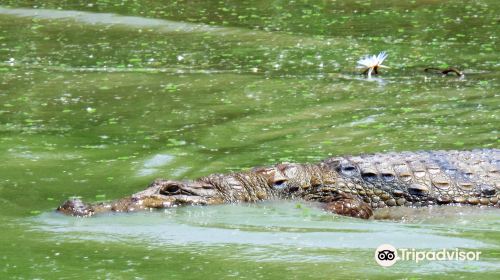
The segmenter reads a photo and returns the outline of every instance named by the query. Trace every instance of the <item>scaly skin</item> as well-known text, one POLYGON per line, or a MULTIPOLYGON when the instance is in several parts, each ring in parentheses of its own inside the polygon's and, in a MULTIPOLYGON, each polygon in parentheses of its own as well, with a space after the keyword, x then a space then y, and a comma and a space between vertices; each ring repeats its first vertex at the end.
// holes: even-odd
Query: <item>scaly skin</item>
POLYGON ((473 205, 488 207, 499 207, 500 189, 500 149, 484 149, 483 150, 463 151, 406 152, 355 156, 335 157, 316 164, 306 164, 284 163, 243 172, 224 174, 214 174, 191 181, 156 180, 148 188, 129 197, 106 203, 86 204, 78 199, 68 200, 56 210, 63 213, 78 216, 88 216, 105 212, 124 212, 173 207, 183 205, 209 205, 240 202, 255 202, 269 199, 292 198, 320 202, 324 209, 337 214, 362 218, 372 217, 374 208, 402 206, 422 207, 438 204, 473 205))

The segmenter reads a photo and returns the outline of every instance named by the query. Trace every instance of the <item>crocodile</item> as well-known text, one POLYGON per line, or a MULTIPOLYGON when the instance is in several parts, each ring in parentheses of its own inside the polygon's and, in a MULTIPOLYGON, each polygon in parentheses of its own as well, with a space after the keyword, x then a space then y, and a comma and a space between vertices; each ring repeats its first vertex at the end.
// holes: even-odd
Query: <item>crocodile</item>
POLYGON ((469 151, 440 151, 396 152, 351 156, 332 157, 314 164, 282 163, 271 166, 254 168, 246 171, 223 174, 213 174, 193 180, 175 180, 157 179, 144 190, 127 197, 113 201, 88 204, 77 198, 70 199, 56 209, 62 213, 77 216, 90 216, 107 212, 130 212, 175 207, 185 205, 213 205, 226 203, 253 202, 275 199, 298 199, 317 202, 324 210, 341 215, 367 219, 373 216, 375 209, 400 206, 411 207, 423 207, 435 205, 468 205, 500 208, 500 149, 477 149, 469 151))

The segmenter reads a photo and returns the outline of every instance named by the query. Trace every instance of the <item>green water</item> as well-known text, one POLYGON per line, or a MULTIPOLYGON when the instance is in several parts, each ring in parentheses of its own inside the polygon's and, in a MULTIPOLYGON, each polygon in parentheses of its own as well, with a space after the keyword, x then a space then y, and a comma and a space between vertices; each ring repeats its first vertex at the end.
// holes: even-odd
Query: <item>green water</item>
POLYGON ((500 212, 483 209, 441 209, 412 213, 407 221, 363 221, 330 215, 312 205, 293 202, 268 202, 257 205, 236 205, 171 209, 164 212, 115 215, 84 219, 65 217, 53 213, 53 208, 72 195, 91 201, 120 198, 142 189, 154 178, 194 178, 216 172, 227 172, 284 161, 312 162, 334 155, 405 150, 499 148, 500 101, 499 26, 500 1, 174 1, 97 1, 0 1, 0 242, 0 279, 200 279, 241 278, 245 279, 368 278, 414 278, 471 277, 490 280, 500 275, 500 212), (480 261, 402 262, 384 270, 373 259, 374 249, 383 242, 406 248, 481 250, 480 261), (356 62, 362 55, 388 51, 387 68, 381 75, 368 80, 355 70, 356 62), (465 70, 464 79, 425 74, 422 70, 428 66, 445 67, 449 65, 465 70))

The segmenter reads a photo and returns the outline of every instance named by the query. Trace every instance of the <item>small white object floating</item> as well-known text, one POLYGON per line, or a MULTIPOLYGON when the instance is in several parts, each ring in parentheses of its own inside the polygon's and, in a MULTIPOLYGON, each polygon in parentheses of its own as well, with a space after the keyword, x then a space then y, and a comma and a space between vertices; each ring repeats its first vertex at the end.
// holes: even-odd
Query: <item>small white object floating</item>
POLYGON ((363 70, 363 74, 366 74, 368 78, 370 78, 372 73, 378 74, 378 68, 389 68, 389 67, 382 65, 383 61, 387 58, 388 54, 384 51, 382 51, 377 56, 375 55, 371 55, 373 56, 368 55, 362 58, 357 62, 358 64, 357 68, 361 69, 363 70))

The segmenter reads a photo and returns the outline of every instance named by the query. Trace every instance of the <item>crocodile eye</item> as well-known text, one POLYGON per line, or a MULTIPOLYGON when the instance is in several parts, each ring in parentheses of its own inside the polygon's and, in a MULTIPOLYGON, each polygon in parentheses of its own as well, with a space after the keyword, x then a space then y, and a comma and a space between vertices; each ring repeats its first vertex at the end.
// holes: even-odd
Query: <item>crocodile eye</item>
POLYGON ((180 192, 181 188, 176 184, 171 184, 167 186, 162 190, 163 193, 168 194, 178 194, 180 192))

